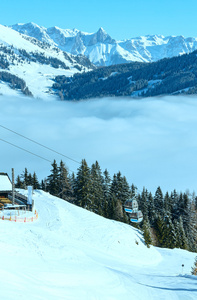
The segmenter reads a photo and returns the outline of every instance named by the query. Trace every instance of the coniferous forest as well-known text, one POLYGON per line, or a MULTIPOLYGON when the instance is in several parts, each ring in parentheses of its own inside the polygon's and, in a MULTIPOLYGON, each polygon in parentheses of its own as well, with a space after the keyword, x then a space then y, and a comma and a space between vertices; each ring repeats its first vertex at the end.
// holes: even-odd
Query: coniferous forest
POLYGON ((185 249, 193 252, 197 252, 196 240, 197 242, 197 198, 194 193, 190 195, 189 191, 183 193, 175 191, 163 193, 159 186, 154 195, 145 188, 137 193, 137 197, 139 208, 143 214, 143 220, 139 225, 131 223, 123 208, 124 202, 134 196, 136 188, 133 183, 131 186, 127 181, 126 177, 119 172, 111 178, 107 168, 103 173, 97 161, 89 167, 85 159, 83 159, 78 169, 76 174, 70 174, 65 164, 61 160, 59 167, 55 159, 52 165, 51 172, 48 177, 40 182, 39 181, 35 172, 32 174, 28 172, 26 168, 22 174, 16 177, 16 188, 25 188, 29 185, 32 185, 34 189, 41 189, 48 192, 53 195, 107 218, 133 225, 137 227, 143 231, 145 243, 149 247, 150 244, 160 247, 185 249))

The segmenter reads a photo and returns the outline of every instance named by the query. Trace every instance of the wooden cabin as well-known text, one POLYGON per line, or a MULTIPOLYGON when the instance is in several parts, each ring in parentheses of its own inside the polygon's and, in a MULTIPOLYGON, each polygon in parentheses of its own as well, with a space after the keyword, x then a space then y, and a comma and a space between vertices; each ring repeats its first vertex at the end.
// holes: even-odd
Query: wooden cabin
POLYGON ((28 198, 15 191, 14 192, 14 202, 13 199, 13 193, 12 189, 13 189, 11 180, 10 179, 7 173, 4 173, 0 172, 0 209, 6 208, 7 209, 11 209, 15 208, 19 209, 26 208, 30 210, 32 207, 32 205, 29 205, 28 202, 28 198))
POLYGON ((6 204, 10 204, 12 203, 12 199, 10 199, 10 195, 12 194, 12 184, 10 179, 7 173, 0 173, 0 209, 6 204))

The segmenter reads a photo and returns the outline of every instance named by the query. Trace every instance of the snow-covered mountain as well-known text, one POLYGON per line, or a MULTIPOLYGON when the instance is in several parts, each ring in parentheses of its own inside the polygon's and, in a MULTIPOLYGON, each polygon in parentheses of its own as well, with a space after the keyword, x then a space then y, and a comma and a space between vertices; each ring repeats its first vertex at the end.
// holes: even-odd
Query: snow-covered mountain
MULTIPOLYGON (((39 190, 34 193, 35 208, 38 213, 38 220, 29 223, 25 222, 12 222, 5 220, 0 220, 1 228, 1 239, 0 243, 1 267, 0 277, 1 283, 1 299, 17 300, 22 299, 58 300, 62 299, 77 300, 91 300, 96 299, 101 300, 122 300, 137 299, 142 300, 147 299, 147 294, 149 300, 162 299, 197 299, 196 276, 189 275, 194 262, 195 253, 190 253, 184 250, 176 249, 161 249, 153 247, 147 248, 144 244, 141 232, 129 225, 111 220, 106 219, 39 190)), ((26 216, 24 211, 8 211, 9 216, 14 213, 14 218, 23 220, 26 216)), ((0 212, 0 218, 6 213, 6 210, 0 212)), ((26 191, 19 191, 27 195, 26 191)))
POLYGON ((77 72, 85 71, 93 68, 93 66, 85 56, 75 56, 67 53, 54 46, 25 35, 5 26, 0 25, 0 93, 5 95, 16 93, 20 90, 27 95, 32 95, 38 98, 44 98, 49 96, 53 93, 51 89, 54 77, 58 75, 72 75, 77 72))
POLYGON ((53 46, 55 46, 62 50, 75 55, 78 54, 82 54, 89 58, 91 62, 98 66, 107 66, 115 64, 125 63, 134 61, 143 62, 153 62, 165 58, 169 58, 180 55, 185 53, 189 53, 197 49, 197 38, 193 37, 185 38, 182 36, 170 36, 166 37, 159 35, 150 35, 133 38, 121 41, 117 41, 112 38, 101 28, 95 33, 86 33, 73 28, 73 30, 67 29, 62 29, 57 27, 45 28, 33 23, 28 23, 26 24, 17 24, 10 27, 15 30, 44 42, 48 43, 53 46))

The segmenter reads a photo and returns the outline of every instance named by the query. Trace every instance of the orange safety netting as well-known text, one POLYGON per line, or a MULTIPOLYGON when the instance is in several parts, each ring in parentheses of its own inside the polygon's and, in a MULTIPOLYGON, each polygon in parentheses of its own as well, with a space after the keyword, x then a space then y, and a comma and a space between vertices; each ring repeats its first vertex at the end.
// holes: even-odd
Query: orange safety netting
POLYGON ((17 222, 33 222, 33 221, 38 219, 38 214, 35 210, 35 212, 34 216, 30 217, 26 217, 14 216, 6 217, 4 216, 0 217, 0 219, 5 220, 17 222))

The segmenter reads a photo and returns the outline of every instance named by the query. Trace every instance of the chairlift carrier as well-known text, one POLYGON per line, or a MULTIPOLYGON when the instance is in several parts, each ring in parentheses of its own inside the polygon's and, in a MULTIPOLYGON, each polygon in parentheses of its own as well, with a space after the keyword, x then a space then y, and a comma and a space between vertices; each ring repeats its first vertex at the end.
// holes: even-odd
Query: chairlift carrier
POLYGON ((143 219, 143 215, 141 211, 139 210, 138 209, 138 203, 135 196, 131 199, 127 200, 124 204, 124 209, 126 213, 127 213, 130 218, 130 221, 133 223, 140 223, 143 219))

